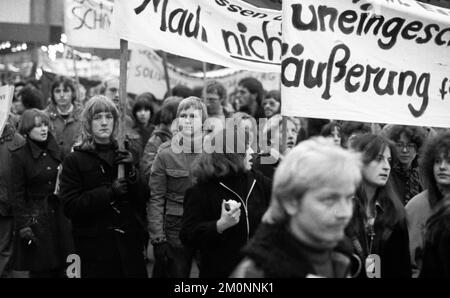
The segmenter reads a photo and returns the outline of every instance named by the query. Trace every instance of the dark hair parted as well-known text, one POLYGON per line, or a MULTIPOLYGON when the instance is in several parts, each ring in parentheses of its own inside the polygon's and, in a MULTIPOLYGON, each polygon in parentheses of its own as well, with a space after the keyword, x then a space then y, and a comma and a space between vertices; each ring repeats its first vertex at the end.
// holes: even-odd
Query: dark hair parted
POLYGON ((42 111, 35 108, 31 108, 33 109, 26 109, 22 115, 21 122, 19 128, 19 133, 23 135, 28 135, 33 128, 42 123, 44 123, 48 126, 50 122, 49 117, 42 111))
POLYGON ((441 201, 443 196, 438 187, 434 174, 434 166, 435 162, 443 153, 445 157, 450 157, 450 132, 443 132, 427 140, 423 146, 421 153, 421 157, 419 161, 419 165, 420 171, 425 183, 425 188, 428 189, 428 195, 430 204, 432 208, 440 201, 441 201))
POLYGON ((211 179, 218 179, 232 175, 236 175, 246 170, 244 161, 245 157, 245 153, 240 153, 243 149, 247 148, 249 139, 249 132, 244 130, 240 131, 244 133, 245 139, 245 148, 237 148, 244 144, 236 142, 239 129, 244 129, 238 125, 236 125, 232 128, 228 127, 225 129, 219 131, 214 135, 211 144, 216 147, 213 147, 220 150, 215 150, 211 153, 203 152, 195 161, 193 167, 193 173, 199 182, 205 182, 211 179), (234 141, 230 139, 234 137, 234 141))
POLYGON ((146 92, 137 96, 137 97, 133 106, 132 113, 132 114, 136 121, 137 118, 135 114, 139 111, 143 109, 145 110, 149 110, 150 112, 150 117, 154 117, 154 108, 153 104, 156 100, 155 96, 151 93, 150 92, 146 92))
POLYGON ((54 96, 54 90, 58 87, 62 85, 64 90, 70 89, 72 93, 72 97, 71 102, 74 103, 76 99, 76 92, 75 87, 73 83, 69 78, 62 76, 58 77, 56 77, 51 86, 51 100, 54 105, 56 105, 57 104, 54 96))
POLYGON ((399 141, 400 138, 403 133, 410 141, 416 145, 416 149, 419 150, 422 146, 424 142, 426 137, 426 133, 424 129, 420 127, 414 126, 394 125, 388 130, 387 137, 391 140, 395 142, 399 141))
POLYGON ((332 136, 332 133, 335 127, 339 129, 338 130, 339 134, 341 134, 341 126, 338 122, 334 121, 329 122, 329 123, 322 127, 321 132, 320 131, 321 136, 327 137, 332 136))
MULTIPOLYGON (((380 203, 384 211, 379 218, 381 225, 392 227, 405 218, 405 211, 402 203, 396 192, 395 192, 391 183, 391 179, 383 186, 377 188, 374 199, 380 203)), ((391 156, 395 156, 395 151, 394 144, 386 138, 382 136, 369 133, 357 137, 352 144, 352 149, 363 154, 362 159, 364 166, 366 166, 377 158, 386 148, 390 149, 391 156)), ((358 199, 356 200, 355 209, 359 216, 365 218, 366 216, 366 209, 369 202, 364 190, 364 182, 357 191, 357 195, 358 199)))
POLYGON ((264 94, 264 89, 261 82, 255 78, 251 77, 245 77, 238 82, 238 85, 242 85, 241 86, 246 88, 252 94, 256 94, 256 102, 260 105, 261 105, 264 94))

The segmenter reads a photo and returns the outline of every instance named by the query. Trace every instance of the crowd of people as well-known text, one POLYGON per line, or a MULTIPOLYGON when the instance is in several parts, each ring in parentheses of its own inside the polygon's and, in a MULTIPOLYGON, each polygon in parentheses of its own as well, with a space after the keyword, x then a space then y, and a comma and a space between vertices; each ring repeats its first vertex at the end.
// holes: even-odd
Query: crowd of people
POLYGON ((80 256, 80 277, 143 277, 189 278, 196 263, 199 278, 254 277, 402 277, 450 277, 450 129, 282 116, 280 90, 266 90, 256 78, 248 77, 240 80, 232 96, 219 81, 209 81, 197 91, 178 85, 161 101, 149 92, 128 97, 124 112, 119 109, 119 84, 116 78, 102 83, 99 93, 82 100, 77 97, 77 85, 69 78, 57 77, 51 86, 49 99, 45 99, 36 85, 17 82, 11 113, 0 139, 0 277, 13 277, 19 272, 27 272, 29 277, 66 277, 67 256, 74 254, 80 256), (125 144, 118 144, 118 130, 121 113, 125 113, 125 144))

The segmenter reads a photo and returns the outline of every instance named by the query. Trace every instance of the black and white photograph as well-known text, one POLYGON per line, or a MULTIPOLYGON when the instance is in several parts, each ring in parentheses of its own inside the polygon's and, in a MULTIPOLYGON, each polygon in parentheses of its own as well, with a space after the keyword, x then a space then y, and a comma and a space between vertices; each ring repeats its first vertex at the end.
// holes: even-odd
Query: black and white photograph
POLYGON ((450 0, 0 0, 0 284, 13 279, 141 279, 170 295, 278 295, 301 279, 419 279, 450 278, 450 0))

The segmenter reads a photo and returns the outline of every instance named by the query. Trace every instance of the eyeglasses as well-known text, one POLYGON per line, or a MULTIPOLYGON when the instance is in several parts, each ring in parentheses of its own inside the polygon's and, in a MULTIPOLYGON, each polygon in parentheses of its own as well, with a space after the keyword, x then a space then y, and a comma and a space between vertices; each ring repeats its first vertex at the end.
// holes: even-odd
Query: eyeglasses
POLYGON ((409 150, 411 150, 416 149, 416 145, 413 143, 408 143, 406 144, 404 143, 399 142, 395 144, 396 148, 400 150, 403 150, 401 149, 405 148, 409 150))

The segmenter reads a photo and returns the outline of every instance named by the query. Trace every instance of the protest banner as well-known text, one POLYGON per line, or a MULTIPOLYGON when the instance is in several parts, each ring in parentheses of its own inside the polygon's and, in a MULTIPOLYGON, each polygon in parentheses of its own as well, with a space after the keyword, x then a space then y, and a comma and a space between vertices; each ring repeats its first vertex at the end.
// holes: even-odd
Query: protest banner
POLYGON ((245 2, 237 0, 201 0, 195 1, 173 0, 115 0, 111 31, 121 38, 156 49, 191 58, 236 69, 242 69, 265 72, 280 72, 281 44, 281 11, 257 8, 245 2))
POLYGON ((53 59, 52 61, 46 53, 39 49, 38 52, 39 60, 38 67, 46 71, 69 77, 75 77, 75 73, 79 78, 86 78, 96 80, 102 80, 106 78, 115 77, 119 76, 119 59, 107 59, 101 60, 97 58, 76 60, 75 70, 73 60, 74 59, 65 57, 53 59))
MULTIPOLYGON (((127 91, 131 93, 138 94, 145 92, 150 92, 162 100, 167 91, 167 83, 162 59, 156 52, 149 48, 135 45, 131 53, 128 77, 127 91)), ((203 72, 198 74, 191 74, 170 64, 167 64, 168 74, 170 81, 170 86, 183 85, 192 88, 204 85, 204 80, 216 80, 222 83, 229 93, 233 92, 240 80, 245 77, 250 76, 254 77, 261 81, 264 87, 268 90, 278 90, 280 85, 280 73, 266 73, 227 69, 206 72, 205 79, 203 72)))
POLYGON ((281 79, 282 83, 282 115, 308 117, 423 126, 450 127, 450 10, 408 0, 397 1, 371 0, 373 1, 334 0, 305 0, 301 1, 285 0, 283 4, 283 50, 281 79))
POLYGON ((64 31, 67 37, 67 44, 72 46, 94 48, 119 49, 119 39, 110 35, 109 30, 111 23, 113 8, 113 3, 106 0, 65 0, 64 15, 64 31))
POLYGON ((11 107, 12 100, 14 92, 14 86, 9 86, 8 85, 0 87, 0 136, 2 135, 3 131, 4 128, 8 119, 11 107))

